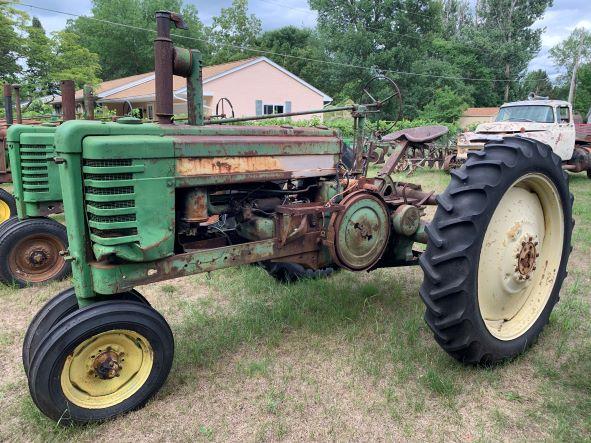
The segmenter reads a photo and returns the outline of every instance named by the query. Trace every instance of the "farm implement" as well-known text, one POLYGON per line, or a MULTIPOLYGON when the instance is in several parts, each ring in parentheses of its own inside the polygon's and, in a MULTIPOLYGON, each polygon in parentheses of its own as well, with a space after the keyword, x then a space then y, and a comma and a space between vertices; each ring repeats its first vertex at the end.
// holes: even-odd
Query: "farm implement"
POLYGON ((158 12, 155 46, 156 108, 158 123, 145 124, 130 118, 116 122, 68 121, 55 130, 55 161, 59 170, 69 245, 64 257, 72 266, 74 287, 57 294, 33 319, 24 338, 23 361, 33 401, 44 414, 61 424, 98 422, 141 407, 163 386, 172 366, 175 340, 165 319, 135 290, 137 286, 208 271, 255 263, 297 263, 312 270, 330 266, 356 271, 421 264, 425 277, 419 293, 426 306, 425 318, 440 347, 463 363, 493 363, 514 357, 529 347, 540 334, 556 302, 566 272, 572 228, 572 201, 560 160, 546 145, 524 137, 509 137, 489 144, 469 158, 463 168, 453 171, 449 188, 438 196, 417 185, 392 181, 387 162, 375 178, 368 177, 370 136, 365 133, 365 118, 381 110, 387 99, 332 109, 351 111, 357 128, 350 151, 337 132, 323 128, 297 128, 290 126, 233 126, 249 118, 220 119, 214 123, 203 120, 201 53, 172 46, 170 27, 186 28, 182 19, 174 13, 158 12), (187 77, 189 118, 187 125, 173 124, 173 74, 187 77), (428 224, 421 218, 425 205, 437 205, 436 217, 428 224), (425 253, 414 245, 427 244, 425 253))

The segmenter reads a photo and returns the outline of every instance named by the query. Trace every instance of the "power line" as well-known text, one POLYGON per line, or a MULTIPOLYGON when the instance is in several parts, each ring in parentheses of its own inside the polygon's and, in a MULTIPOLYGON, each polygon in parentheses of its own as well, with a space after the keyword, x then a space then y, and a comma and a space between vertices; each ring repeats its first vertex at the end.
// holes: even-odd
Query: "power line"
MULTIPOLYGON (((385 68, 370 67, 359 65, 292 55, 288 54, 279 53, 272 51, 225 43, 221 43, 213 42, 214 45, 236 49, 244 51, 249 51, 260 54, 264 54, 290 58, 304 61, 364 70, 372 72, 379 71, 392 74, 428 78, 469 81, 491 82, 502 83, 516 81, 519 79, 495 79, 453 76, 438 75, 397 70, 385 68)), ((107 20, 95 18, 39 6, 11 1, 10 3, 19 6, 23 6, 78 18, 81 18, 119 27, 152 33, 156 33, 155 30, 107 20)), ((208 44, 212 44, 209 40, 202 38, 187 36, 179 34, 171 33, 171 36, 177 37, 188 40, 199 41, 208 44)))

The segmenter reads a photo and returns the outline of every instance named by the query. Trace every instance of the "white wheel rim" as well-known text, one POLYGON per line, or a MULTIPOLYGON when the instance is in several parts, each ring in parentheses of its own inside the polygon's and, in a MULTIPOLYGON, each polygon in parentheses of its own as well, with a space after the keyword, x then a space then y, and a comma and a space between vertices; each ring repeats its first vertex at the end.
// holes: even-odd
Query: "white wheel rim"
POLYGON ((478 302, 481 315, 489 332, 498 339, 506 341, 516 339, 529 330, 541 314, 549 299, 556 282, 562 254, 564 237, 564 216, 560 198, 556 187, 546 176, 539 174, 529 174, 516 181, 506 192, 499 203, 489 223, 482 246, 479 263, 478 278, 478 302))

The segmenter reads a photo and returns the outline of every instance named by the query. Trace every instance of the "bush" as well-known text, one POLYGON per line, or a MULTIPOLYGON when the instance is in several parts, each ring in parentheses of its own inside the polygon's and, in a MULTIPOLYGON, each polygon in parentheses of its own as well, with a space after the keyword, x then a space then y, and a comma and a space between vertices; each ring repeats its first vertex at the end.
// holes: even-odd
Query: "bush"
POLYGON ((462 114, 468 107, 468 105, 464 99, 450 88, 446 87, 436 91, 431 101, 427 104, 419 115, 420 118, 431 121, 442 121, 450 123, 454 123, 460 118, 462 114))

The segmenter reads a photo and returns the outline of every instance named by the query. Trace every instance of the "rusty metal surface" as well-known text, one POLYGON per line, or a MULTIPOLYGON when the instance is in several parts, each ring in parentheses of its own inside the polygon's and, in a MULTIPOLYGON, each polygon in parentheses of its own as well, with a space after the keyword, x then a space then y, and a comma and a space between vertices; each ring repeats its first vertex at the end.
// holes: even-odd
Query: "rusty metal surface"
POLYGON ((73 80, 62 80, 61 83, 62 107, 63 119, 65 121, 71 120, 75 120, 76 117, 75 112, 75 86, 73 80))
POLYGON ((162 11, 156 12, 157 36, 154 41, 155 61, 155 81, 156 115, 159 124, 168 124, 172 123, 172 117, 174 113, 173 104, 173 60, 174 52, 173 45, 170 35, 171 13, 162 11))
POLYGON ((21 98, 20 95, 20 86, 21 85, 16 84, 12 85, 14 93, 14 102, 16 118, 16 123, 18 124, 22 124, 21 98))
POLYGON ((4 84, 3 88, 4 102, 5 116, 5 120, 7 125, 12 125, 14 121, 13 119, 12 96, 12 86, 9 84, 4 84))
POLYGON ((94 120, 94 114, 95 100, 93 92, 91 85, 85 85, 83 91, 83 98, 85 115, 85 119, 90 120, 94 120))
POLYGON ((387 161, 378 173, 378 177, 382 176, 387 175, 394 171, 396 166, 400 160, 405 154, 408 147, 408 141, 404 140, 399 142, 396 147, 393 154, 389 157, 387 161))
POLYGON ((576 141, 578 142, 589 143, 591 144, 591 124, 586 124, 580 123, 582 124, 577 124, 575 125, 576 137, 576 141))
POLYGON ((412 142, 420 143, 424 143, 436 140, 449 132, 449 129, 445 126, 434 125, 436 126, 427 126, 403 129, 387 135, 382 138, 383 141, 392 142, 402 139, 405 139, 412 142))

